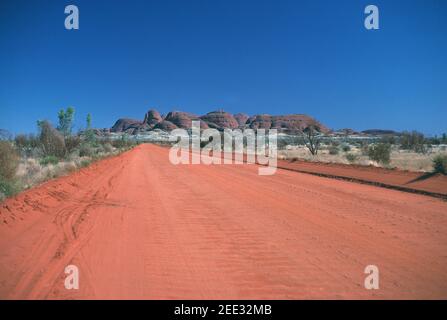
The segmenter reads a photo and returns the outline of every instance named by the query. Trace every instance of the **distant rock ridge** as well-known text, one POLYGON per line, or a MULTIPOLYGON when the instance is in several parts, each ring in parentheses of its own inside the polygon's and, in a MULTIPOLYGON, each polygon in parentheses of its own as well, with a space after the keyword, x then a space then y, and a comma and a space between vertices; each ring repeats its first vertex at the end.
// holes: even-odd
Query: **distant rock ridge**
POLYGON ((150 109, 145 115, 143 121, 133 119, 123 118, 117 120, 110 130, 112 132, 124 132, 130 134, 136 134, 157 129, 169 131, 179 128, 186 129, 190 129, 192 121, 200 121, 201 125, 201 129, 214 128, 219 130, 240 128, 239 129, 249 128, 254 129, 276 129, 280 132, 295 132, 300 131, 310 125, 314 125, 319 127, 322 133, 329 133, 331 130, 327 127, 308 115, 301 114, 281 115, 274 115, 264 114, 249 116, 242 113, 232 114, 221 110, 213 111, 201 116, 190 113, 179 111, 171 111, 163 118, 158 111, 154 109, 150 109))

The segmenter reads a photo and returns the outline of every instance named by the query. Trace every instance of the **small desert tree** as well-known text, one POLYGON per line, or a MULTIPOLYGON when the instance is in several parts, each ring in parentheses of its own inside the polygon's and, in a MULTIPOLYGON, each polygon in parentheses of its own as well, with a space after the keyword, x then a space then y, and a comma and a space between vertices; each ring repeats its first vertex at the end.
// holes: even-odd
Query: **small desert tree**
POLYGON ((62 108, 58 113, 59 124, 57 128, 58 129, 60 133, 61 132, 64 137, 71 135, 73 127, 74 114, 75 112, 74 108, 70 107, 68 107, 65 112, 62 108))
POLYGON ((411 131, 413 132, 403 132, 400 139, 401 147, 402 149, 413 150, 416 152, 421 153, 426 153, 426 149, 425 145, 426 141, 425 135, 421 133, 416 131, 411 131))
POLYGON ((379 163, 388 164, 390 163, 391 146, 390 144, 382 143, 379 143, 369 146, 368 151, 368 155, 371 160, 379 162, 379 163))
POLYGON ((92 128, 92 118, 90 113, 87 114, 86 122, 87 128, 86 126, 85 136, 86 140, 90 143, 94 143, 95 141, 95 136, 94 132, 92 128))
POLYGON ((310 124, 310 125, 303 129, 302 132, 303 140, 304 138, 304 143, 312 155, 317 155, 320 147, 321 142, 321 138, 320 136, 321 130, 319 126, 315 124, 310 124))

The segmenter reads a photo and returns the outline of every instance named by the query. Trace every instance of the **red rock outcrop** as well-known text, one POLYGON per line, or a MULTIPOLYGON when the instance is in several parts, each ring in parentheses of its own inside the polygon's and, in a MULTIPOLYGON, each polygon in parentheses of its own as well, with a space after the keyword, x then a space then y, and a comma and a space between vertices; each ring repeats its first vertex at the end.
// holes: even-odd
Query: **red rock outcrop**
POLYGON ((143 122, 144 123, 148 124, 150 127, 154 127, 155 125, 159 123, 163 120, 160 114, 157 110, 153 109, 150 109, 145 115, 143 122))
POLYGON ((246 114, 242 113, 238 113, 233 116, 235 118, 239 125, 241 127, 245 126, 246 123, 249 118, 250 117, 246 114))
POLYGON ((126 132, 132 134, 140 133, 154 129, 161 129, 166 131, 170 131, 177 128, 190 129, 193 121, 200 121, 201 125, 201 129, 214 128, 220 130, 227 128, 231 129, 248 127, 254 129, 276 129, 280 131, 292 133, 302 130, 310 125, 317 125, 322 133, 327 133, 331 130, 310 116, 300 114, 286 115, 271 115, 265 114, 248 117, 248 115, 239 113, 235 115, 222 111, 214 111, 200 117, 191 113, 176 111, 169 112, 163 119, 157 111, 151 108, 146 114, 143 121, 132 119, 123 118, 118 120, 111 129, 111 132, 126 132))
MULTIPOLYGON (((177 111, 173 111, 168 113, 164 120, 169 121, 175 125, 180 128, 189 129, 190 129, 192 125, 192 121, 199 121, 201 120, 199 116, 189 113, 177 111)), ((201 121, 201 128, 204 129, 208 128, 207 122, 201 121)))
POLYGON ((322 133, 326 133, 330 131, 327 127, 323 125, 310 116, 298 114, 288 115, 280 115, 276 116, 264 114, 262 115, 258 115, 251 117, 247 120, 247 124, 250 128, 255 129, 274 129, 293 132, 302 130, 310 125, 314 125, 319 127, 322 133))
POLYGON ((219 129, 229 128, 231 129, 238 128, 239 124, 232 114, 222 111, 212 111, 214 112, 210 112, 205 115, 200 117, 200 118, 208 124, 213 127, 217 127, 219 129))
POLYGON ((142 122, 138 120, 125 118, 120 118, 122 119, 118 119, 112 127, 111 130, 111 132, 123 132, 127 130, 132 127, 134 128, 137 127, 141 126, 144 124, 142 122))

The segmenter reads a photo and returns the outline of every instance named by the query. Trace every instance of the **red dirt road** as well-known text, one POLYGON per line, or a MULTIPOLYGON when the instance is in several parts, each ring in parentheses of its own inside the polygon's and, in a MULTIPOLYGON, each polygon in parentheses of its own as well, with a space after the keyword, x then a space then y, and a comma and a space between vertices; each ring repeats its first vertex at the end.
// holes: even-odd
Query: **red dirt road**
POLYGON ((168 159, 168 149, 149 145, 142 145, 120 156, 104 160, 69 176, 48 182, 0 205, 0 299, 50 299, 109 298, 164 299, 245 299, 356 298, 360 299, 381 298, 447 298, 447 202, 429 197, 282 170, 271 176, 258 176, 256 165, 171 165, 168 159), (80 290, 64 289, 64 268, 72 263, 80 269, 80 290), (377 265, 380 271, 380 290, 367 290, 363 287, 366 265, 377 265))

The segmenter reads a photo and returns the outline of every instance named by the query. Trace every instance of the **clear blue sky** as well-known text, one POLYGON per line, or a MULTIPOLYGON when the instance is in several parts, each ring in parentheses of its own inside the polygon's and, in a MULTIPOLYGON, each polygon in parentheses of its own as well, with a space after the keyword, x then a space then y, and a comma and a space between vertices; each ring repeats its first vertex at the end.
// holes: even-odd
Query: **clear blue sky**
POLYGON ((236 0, 170 0, 124 1, 74 0, 68 1, 0 0, 0 128, 15 132, 34 132, 36 119, 48 119, 55 122, 57 112, 61 107, 75 106, 77 129, 84 126, 86 113, 92 112, 94 127, 110 127, 120 117, 142 118, 149 108, 154 107, 165 113, 173 109, 201 114, 219 108, 232 112, 284 114, 303 113, 313 116, 332 128, 352 128, 358 130, 377 128, 401 130, 416 129, 429 134, 447 133, 447 0, 328 1, 236 0), (64 7, 69 4, 78 5, 80 12, 80 30, 67 32, 64 27, 64 7), (367 4, 376 4, 380 10, 380 30, 368 31, 364 28, 364 9, 367 4))

